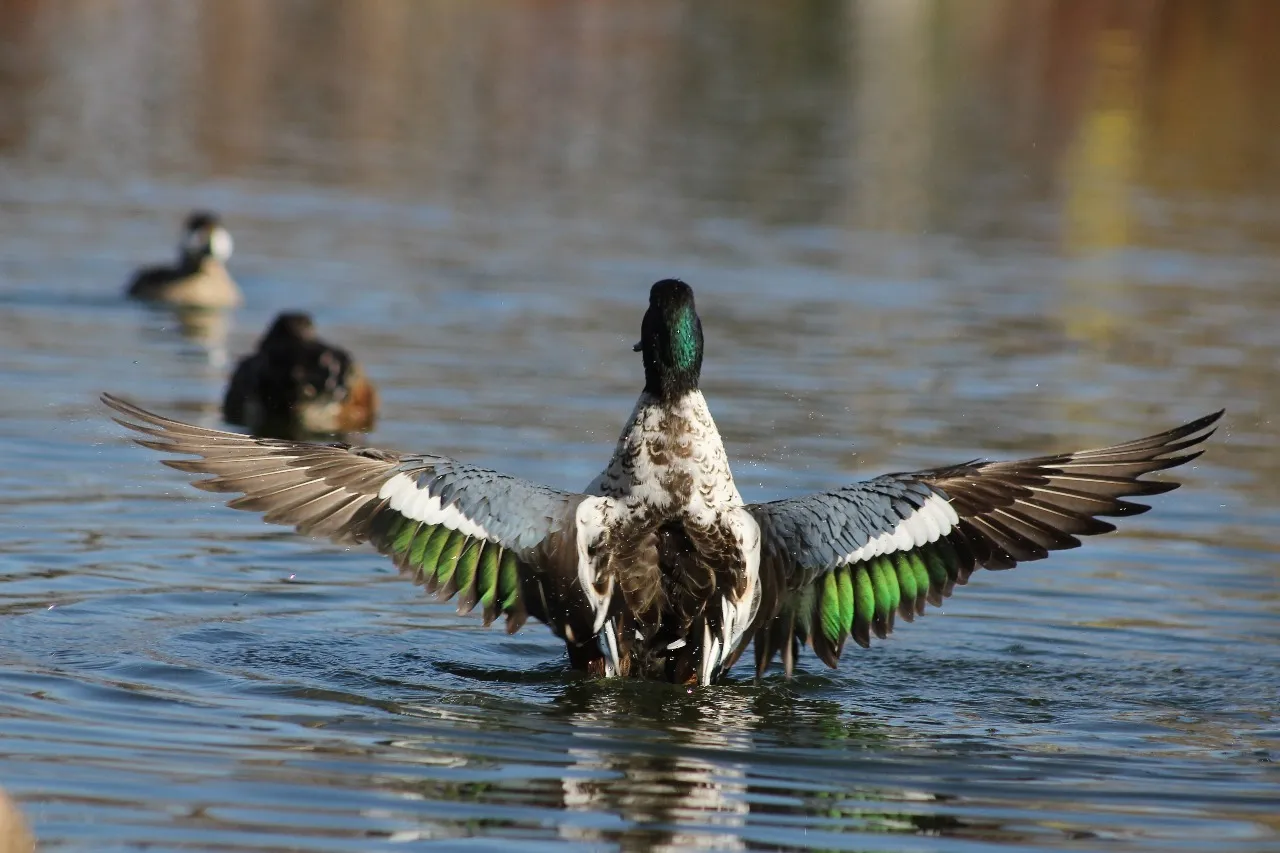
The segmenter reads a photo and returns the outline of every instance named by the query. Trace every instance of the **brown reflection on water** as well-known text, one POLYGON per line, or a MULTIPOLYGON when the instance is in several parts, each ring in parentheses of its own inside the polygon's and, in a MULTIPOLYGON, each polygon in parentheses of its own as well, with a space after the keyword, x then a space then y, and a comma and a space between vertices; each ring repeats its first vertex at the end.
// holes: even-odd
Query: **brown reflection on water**
MULTIPOLYGON (((987 0, 959 5, 916 0, 805 4, 654 2, 600 8, 587 0, 489 5, 386 0, 275 4, 222 0, 184 4, 29 0, 5 4, 0 29, 6 49, 0 80, 9 105, 0 151, 38 161, 55 155, 82 169, 122 167, 191 175, 294 177, 377 192, 437 193, 481 201, 546 195, 573 200, 590 212, 620 204, 614 194, 651 194, 656 205, 674 188, 725 213, 914 233, 1001 220, 999 211, 972 212, 974 180, 1016 162, 1008 186, 979 188, 989 200, 1061 196, 1071 243, 1112 244, 1127 228, 1113 203, 1101 217, 1089 198, 1120 198, 1114 187, 1203 196, 1275 192, 1280 175, 1274 132, 1280 110, 1269 89, 1279 70, 1271 34, 1280 30, 1280 8, 1266 0, 1187 2, 1076 0, 987 0)), ((1178 240, 1183 230, 1159 226, 1134 233, 1144 245, 1178 240)), ((1263 221, 1255 235, 1275 239, 1275 223, 1263 221)))
POLYGON ((933 4, 922 0, 870 0, 852 7, 856 16, 852 26, 854 39, 850 47, 849 75, 856 129, 851 160, 853 181, 861 180, 857 193, 851 193, 850 225, 855 230, 919 233, 931 228, 934 169, 936 154, 937 84, 929 35, 934 16, 933 4))

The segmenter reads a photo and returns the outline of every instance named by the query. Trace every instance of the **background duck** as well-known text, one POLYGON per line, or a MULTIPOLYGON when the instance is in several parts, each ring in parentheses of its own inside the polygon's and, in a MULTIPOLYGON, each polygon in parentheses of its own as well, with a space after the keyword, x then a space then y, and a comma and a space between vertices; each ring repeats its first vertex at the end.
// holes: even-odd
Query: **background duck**
POLYGON ((640 334, 646 383, 605 472, 583 493, 566 492, 432 454, 404 455, 368 448, 264 440, 183 424, 104 395, 104 402, 127 417, 119 422, 148 436, 146 447, 199 457, 165 463, 182 471, 214 475, 195 484, 204 490, 243 493, 230 507, 266 512, 265 520, 344 542, 370 542, 442 599, 457 595, 459 613, 481 606, 486 623, 503 613, 512 632, 531 616, 547 623, 565 642, 572 665, 589 673, 710 684, 728 670, 754 639, 758 675, 780 654, 789 675, 803 643, 834 668, 849 638, 862 647, 941 601, 978 568, 1003 569, 1081 544, 1077 537, 1115 530, 1102 516, 1133 515, 1149 508, 1122 498, 1168 492, 1178 484, 1140 477, 1196 459, 1221 411, 1158 435, 1105 448, 1008 462, 980 462, 878 477, 827 492, 765 503, 745 505, 734 482, 720 437, 699 387, 704 337, 689 285, 666 279, 653 286, 640 334))
POLYGON ((233 252, 233 240, 215 213, 198 211, 190 214, 185 222, 179 246, 178 260, 175 265, 146 267, 137 272, 127 290, 127 295, 133 298, 195 308, 231 308, 242 304, 241 290, 224 267, 233 252))
POLYGON ((378 399, 375 387, 347 351, 318 338, 312 318, 306 313, 288 312, 279 314, 259 343, 257 351, 241 360, 233 374, 223 401, 223 416, 228 422, 248 427, 256 434, 282 437, 370 430, 375 422, 378 399))

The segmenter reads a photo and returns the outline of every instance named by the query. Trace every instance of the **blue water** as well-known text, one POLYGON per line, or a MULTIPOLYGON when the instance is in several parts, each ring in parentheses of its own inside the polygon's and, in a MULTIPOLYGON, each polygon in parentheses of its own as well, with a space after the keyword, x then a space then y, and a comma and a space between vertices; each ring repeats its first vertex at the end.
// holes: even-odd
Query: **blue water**
POLYGON ((1280 152, 1270 122, 1277 60, 1261 4, 1221 3, 1212 28, 1194 4, 1153 4, 1145 19, 1076 20, 1069 4, 989 4, 961 20, 948 4, 595 4, 255 3, 117 4, 66 1, 5 5, 0 20, 0 614, 0 785, 18 800, 47 850, 358 851, 411 848, 636 850, 671 849, 1262 851, 1280 848, 1280 461, 1274 434, 1280 413, 1280 152), (1226 406, 1224 425, 1201 460, 1170 475, 1186 484, 1113 534, 1011 572, 978 574, 939 609, 829 670, 806 654, 799 675, 697 688, 585 681, 567 671, 562 645, 536 623, 511 637, 427 599, 374 553, 312 541, 225 508, 123 436, 95 400, 106 389, 166 413, 213 426, 227 370, 279 309, 301 308, 364 362, 385 399, 373 444, 448 454, 570 489, 597 474, 642 382, 635 341, 650 282, 671 274, 694 284, 708 339, 704 386, 748 500, 802 493, 888 470, 1091 446, 1137 437, 1226 406), (231 269, 247 294, 244 309, 194 325, 118 298, 132 268, 168 257, 181 219, 193 205, 219 209, 238 242, 231 269))

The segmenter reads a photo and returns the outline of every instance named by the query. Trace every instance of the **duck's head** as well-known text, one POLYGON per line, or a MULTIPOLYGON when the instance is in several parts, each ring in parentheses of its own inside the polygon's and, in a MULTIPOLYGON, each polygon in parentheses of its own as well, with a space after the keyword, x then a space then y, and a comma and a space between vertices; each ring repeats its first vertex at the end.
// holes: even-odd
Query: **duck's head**
POLYGON ((700 320, 696 312, 692 288, 681 280, 665 279, 654 284, 651 289, 649 306, 642 321, 641 339, 633 349, 642 352, 646 379, 645 392, 664 400, 674 400, 698 387, 703 354, 703 335, 700 320))
POLYGON ((220 262, 226 262, 231 256, 233 249, 233 242, 231 236, 216 214, 206 211, 195 211, 189 215, 184 225, 180 246, 180 252, 184 261, 197 264, 208 256, 220 262))
POLYGON ((314 323, 310 315, 302 312, 283 312, 278 315, 262 339, 262 346, 286 345, 298 342, 307 342, 316 340, 316 333, 314 323))

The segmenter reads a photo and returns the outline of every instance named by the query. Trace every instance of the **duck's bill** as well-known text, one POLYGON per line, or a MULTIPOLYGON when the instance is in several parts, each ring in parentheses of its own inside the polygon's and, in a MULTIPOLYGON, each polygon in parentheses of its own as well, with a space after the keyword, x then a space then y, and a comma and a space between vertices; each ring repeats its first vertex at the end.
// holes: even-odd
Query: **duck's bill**
POLYGON ((633 352, 642 352, 642 341, 637 341, 634 345, 632 349, 633 352))

